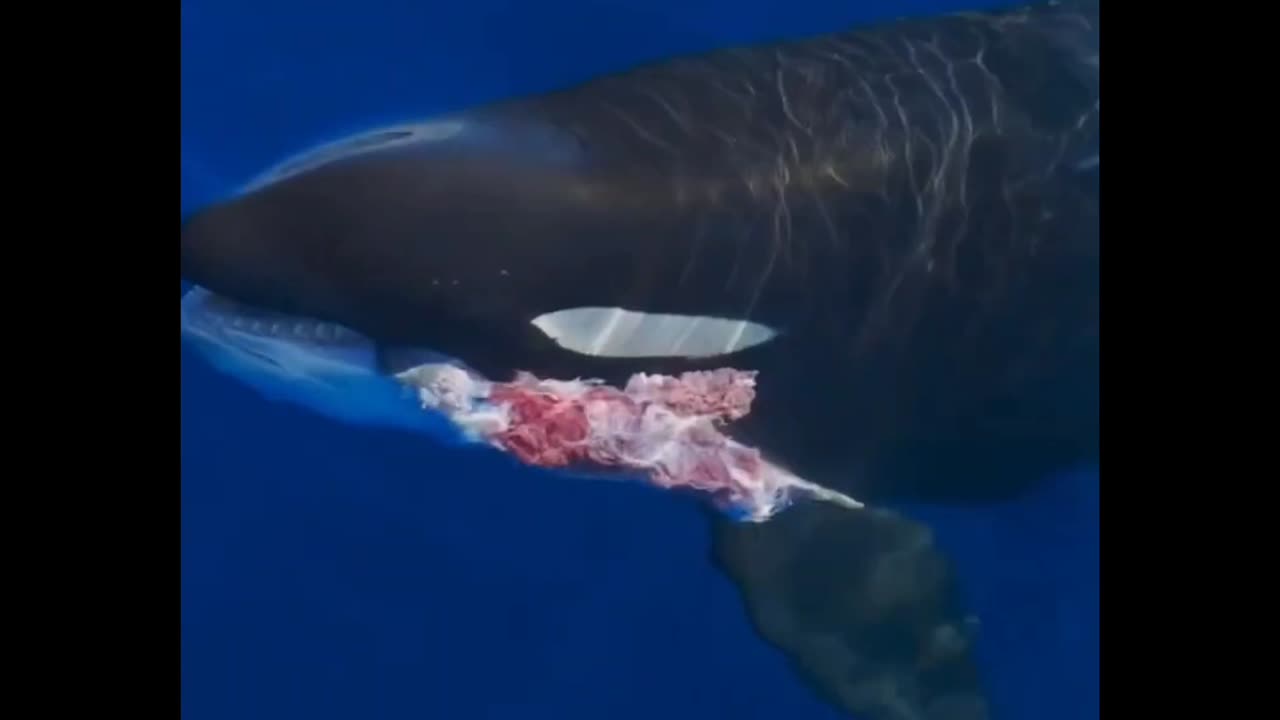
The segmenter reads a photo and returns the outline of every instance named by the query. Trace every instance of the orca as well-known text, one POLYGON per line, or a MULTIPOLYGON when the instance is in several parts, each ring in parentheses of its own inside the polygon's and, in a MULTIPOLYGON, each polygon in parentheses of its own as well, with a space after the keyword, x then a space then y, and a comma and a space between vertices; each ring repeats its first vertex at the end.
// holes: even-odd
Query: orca
POLYGON ((360 402, 374 384, 429 357, 449 357, 495 380, 520 372, 622 383, 630 375, 732 366, 759 372, 755 409, 729 432, 801 476, 871 505, 865 513, 805 505, 757 526, 714 517, 716 561, 739 586, 756 627, 832 702, 864 718, 981 718, 990 715, 969 649, 972 626, 928 530, 891 508, 898 503, 984 504, 1020 497, 1056 470, 1099 463, 1099 21, 1097 0, 1064 0, 997 10, 903 19, 825 35, 713 51, 654 62, 547 93, 510 99, 344 139, 282 162, 230 197, 184 219, 181 234, 181 276, 198 288, 184 300, 183 334, 229 372, 348 421, 414 425, 411 409, 390 397, 360 402), (898 596, 876 591, 899 574, 898 596))

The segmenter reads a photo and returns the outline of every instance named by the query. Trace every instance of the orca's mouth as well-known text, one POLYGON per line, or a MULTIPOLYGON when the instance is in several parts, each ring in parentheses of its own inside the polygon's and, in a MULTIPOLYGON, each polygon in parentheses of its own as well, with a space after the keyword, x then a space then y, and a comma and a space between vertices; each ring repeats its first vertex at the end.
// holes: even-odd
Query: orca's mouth
POLYGON ((335 348, 352 347, 370 343, 368 339, 356 332, 340 325, 309 318, 282 314, 241 303, 196 286, 190 290, 183 299, 183 325, 186 330, 213 333, 233 333, 254 337, 314 346, 335 348))
POLYGON ((248 305, 195 286, 184 295, 181 301, 183 342, 216 369, 272 398, 310 409, 331 418, 368 425, 389 426, 424 432, 447 441, 456 435, 442 415, 424 411, 407 382, 384 369, 378 345, 369 337, 341 325, 310 318, 293 316, 248 305))
POLYGON ((330 322, 284 314, 245 304, 195 286, 182 298, 182 334, 219 366, 237 376, 249 376, 331 383, 334 379, 377 375, 377 347, 370 339, 350 329, 330 322))

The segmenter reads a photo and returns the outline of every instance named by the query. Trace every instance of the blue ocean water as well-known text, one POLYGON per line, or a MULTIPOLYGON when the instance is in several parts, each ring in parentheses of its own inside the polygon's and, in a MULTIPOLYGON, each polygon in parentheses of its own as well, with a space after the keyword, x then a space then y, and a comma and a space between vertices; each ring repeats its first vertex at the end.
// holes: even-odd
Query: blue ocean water
MULTIPOLYGON (((556 718, 837 718, 791 672, 784 657, 754 636, 733 586, 710 566, 708 528, 690 501, 632 485, 586 482, 520 468, 492 453, 434 446, 422 437, 344 426, 265 400, 184 352, 182 368, 182 700, 185 720, 272 718, 556 718)), ((975 6, 961 0, 878 0, 856 3, 827 0, 543 0, 537 3, 485 0, 454 4, 401 0, 313 3, 296 0, 183 0, 182 134, 184 212, 222 195, 283 156, 352 131, 515 94, 543 90, 651 58, 726 44, 830 30, 873 19, 975 6)), ((1026 501, 982 510, 912 509, 931 524, 957 566, 982 627, 979 651, 999 720, 1066 720, 1098 716, 1098 481, 1095 471, 1063 473, 1026 501)))

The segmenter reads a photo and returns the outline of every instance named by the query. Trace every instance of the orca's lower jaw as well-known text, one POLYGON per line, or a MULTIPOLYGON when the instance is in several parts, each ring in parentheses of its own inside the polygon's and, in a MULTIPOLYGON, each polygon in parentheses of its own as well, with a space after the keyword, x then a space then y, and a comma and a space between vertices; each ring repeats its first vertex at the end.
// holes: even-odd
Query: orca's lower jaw
POLYGON ((183 296, 181 304, 183 342, 213 367, 267 397, 302 407, 343 422, 423 431, 441 438, 454 434, 445 418, 423 411, 412 390, 383 370, 379 361, 379 348, 373 340, 349 328, 315 319, 283 314, 248 306, 195 285, 183 296))

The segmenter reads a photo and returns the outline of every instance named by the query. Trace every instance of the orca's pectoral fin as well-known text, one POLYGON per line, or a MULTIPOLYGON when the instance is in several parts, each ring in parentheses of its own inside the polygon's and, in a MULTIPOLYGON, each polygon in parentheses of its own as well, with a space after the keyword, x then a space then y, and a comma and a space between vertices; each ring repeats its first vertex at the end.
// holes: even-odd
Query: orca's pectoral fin
POLYGON ((714 550, 716 564, 737 584, 757 633, 788 656, 801 675, 827 700, 860 720, 987 720, 990 711, 972 652, 974 620, 962 611, 953 571, 925 527, 891 511, 871 508, 853 511, 823 503, 797 504, 766 523, 716 522, 714 550))

